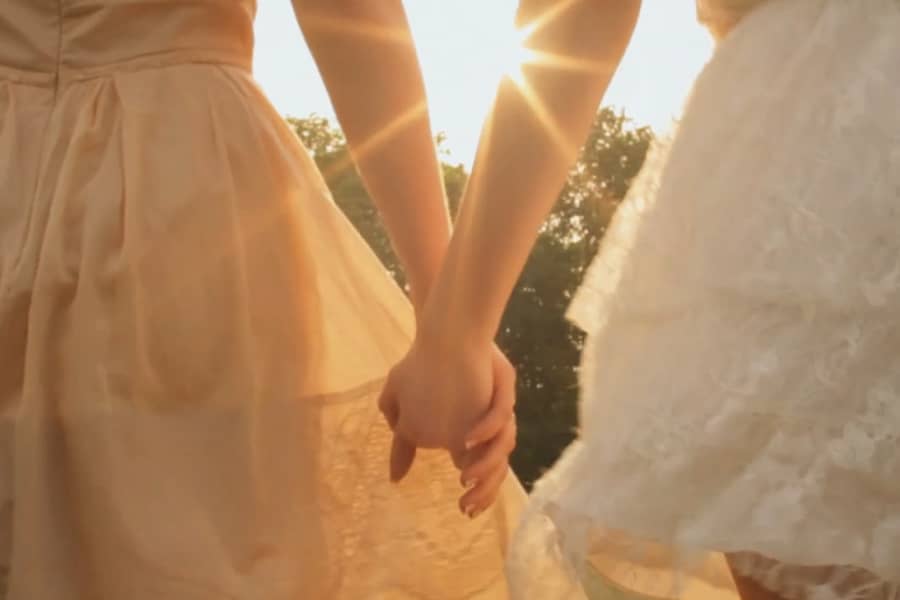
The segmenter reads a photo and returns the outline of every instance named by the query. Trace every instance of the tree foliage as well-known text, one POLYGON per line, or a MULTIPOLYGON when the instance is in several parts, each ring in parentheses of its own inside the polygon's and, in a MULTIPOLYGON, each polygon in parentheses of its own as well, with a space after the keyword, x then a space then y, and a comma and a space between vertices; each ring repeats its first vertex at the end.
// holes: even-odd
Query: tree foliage
MULTIPOLYGON (((406 279, 374 204, 369 197, 351 159, 343 134, 326 118, 314 114, 304 118, 287 118, 288 122, 313 157, 325 179, 336 203, 365 239, 400 286, 406 288, 406 279)), ((467 178, 464 166, 443 163, 442 167, 446 191, 451 210, 458 206, 467 178)), ((435 142, 443 153, 444 134, 438 134, 435 142)))
MULTIPOLYGON (((597 249, 610 217, 642 165, 653 135, 648 127, 635 127, 625 115, 606 108, 598 111, 588 140, 541 232, 504 315, 497 341, 516 366, 518 373, 519 444, 512 461, 515 471, 528 486, 554 461, 575 436, 578 391, 577 371, 584 336, 565 320, 564 312, 597 249)), ((326 118, 314 116, 288 120, 324 174, 337 204, 354 224, 401 286, 405 286, 405 279, 378 216, 350 160, 344 137, 326 118)), ((454 213, 464 190, 467 174, 462 165, 442 165, 451 209, 454 213)), ((439 148, 445 138, 438 136, 439 148)))
POLYGON ((623 114, 604 107, 596 116, 588 139, 553 209, 541 229, 538 239, 505 312, 497 341, 517 368, 519 441, 512 463, 521 480, 528 486, 554 461, 575 436, 577 419, 578 368, 584 335, 566 320, 565 312, 597 249, 610 218, 642 165, 652 138, 650 128, 635 128, 623 114))

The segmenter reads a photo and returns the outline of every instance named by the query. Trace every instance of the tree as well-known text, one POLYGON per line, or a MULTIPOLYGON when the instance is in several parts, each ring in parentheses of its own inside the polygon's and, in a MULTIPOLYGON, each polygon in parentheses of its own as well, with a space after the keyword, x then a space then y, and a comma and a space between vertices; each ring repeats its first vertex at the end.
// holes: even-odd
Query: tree
MULTIPOLYGON (((372 202, 352 161, 343 134, 324 117, 314 114, 304 118, 287 118, 288 122, 313 157, 324 177, 336 203, 361 234, 400 286, 406 290, 406 278, 398 258, 394 252, 377 210, 372 202)), ((442 162, 442 167, 446 192, 451 210, 458 206, 467 178, 466 170, 461 164, 453 165, 442 162)), ((439 133, 436 138, 438 149, 442 151, 445 138, 444 134, 439 133)))
POLYGON ((553 209, 541 229, 537 241, 504 314, 497 341, 516 367, 518 375, 517 406, 519 442, 512 460, 513 468, 526 486, 530 486, 537 477, 554 462, 576 435, 578 396, 578 366, 585 336, 565 319, 565 312, 597 249, 611 217, 643 163, 652 138, 649 127, 635 127, 623 114, 604 107, 596 116, 588 139, 553 209))
MULTIPOLYGON (((539 233, 539 237, 505 312, 497 340, 518 370, 517 409, 519 424, 519 444, 512 458, 513 468, 526 486, 530 486, 543 470, 550 466, 575 436, 578 389, 578 363, 584 336, 565 320, 564 313, 597 248, 611 216, 642 165, 653 135, 648 127, 635 127, 625 115, 604 107, 597 114, 589 138, 555 206, 539 233)), ((344 211, 402 287, 406 281, 376 212, 350 160, 343 135, 325 119, 314 114, 306 119, 288 119, 321 168, 338 206, 344 211)), ((442 165, 451 211, 455 213, 468 176, 462 165, 442 165)), ((440 145, 444 139, 441 134, 436 141, 440 145)))

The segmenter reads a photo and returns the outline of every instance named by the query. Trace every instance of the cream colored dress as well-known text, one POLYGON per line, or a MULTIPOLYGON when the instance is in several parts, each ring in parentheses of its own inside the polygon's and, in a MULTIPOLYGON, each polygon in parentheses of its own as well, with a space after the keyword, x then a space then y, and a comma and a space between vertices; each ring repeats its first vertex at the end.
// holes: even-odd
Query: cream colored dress
POLYGON ((442 453, 424 453, 408 481, 396 487, 387 482, 388 433, 375 405, 382 379, 407 348, 414 322, 406 299, 334 204, 309 155, 261 93, 251 75, 253 0, 3 0, 0 4, 0 571, 8 600, 309 600, 507 598, 502 558, 524 494, 511 476, 497 506, 475 522, 458 515, 459 476, 442 453))
POLYGON ((675 132, 658 143, 613 221, 570 315, 589 335, 582 366, 581 433, 556 466, 538 483, 509 565, 519 598, 550 598, 552 593, 541 588, 541 569, 569 556, 577 566, 586 558, 620 587, 640 586, 656 596, 674 596, 700 581, 712 599, 733 593, 720 553, 733 553, 736 569, 792 600, 900 598, 900 0, 703 0, 698 11, 721 40, 712 58, 698 79, 675 132))

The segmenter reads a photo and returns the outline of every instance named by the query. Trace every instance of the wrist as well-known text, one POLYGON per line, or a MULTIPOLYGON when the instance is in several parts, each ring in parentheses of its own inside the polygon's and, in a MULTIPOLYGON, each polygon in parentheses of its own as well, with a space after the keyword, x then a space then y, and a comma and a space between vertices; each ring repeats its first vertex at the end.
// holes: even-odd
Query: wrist
POLYGON ((493 340, 489 337, 479 335, 464 328, 453 328, 446 326, 445 322, 428 318, 421 323, 416 333, 415 344, 428 355, 440 357, 443 362, 451 361, 466 360, 471 357, 482 356, 493 349, 493 340))
POLYGON ((483 324, 472 311, 464 311, 452 301, 454 296, 450 295, 450 302, 442 301, 448 295, 434 290, 417 316, 417 327, 416 338, 423 345, 431 349, 444 353, 476 352, 490 348, 493 344, 495 332, 483 324))
POLYGON ((416 252, 409 257, 404 266, 407 273, 408 286, 410 299, 415 311, 416 319, 420 319, 432 290, 438 279, 450 244, 450 231, 449 218, 439 224, 428 228, 429 234, 417 244, 416 252))
POLYGON ((429 299, 439 275, 441 262, 445 253, 444 252, 432 259, 424 261, 415 268, 408 271, 408 287, 410 300, 414 309, 417 321, 422 319, 429 299))

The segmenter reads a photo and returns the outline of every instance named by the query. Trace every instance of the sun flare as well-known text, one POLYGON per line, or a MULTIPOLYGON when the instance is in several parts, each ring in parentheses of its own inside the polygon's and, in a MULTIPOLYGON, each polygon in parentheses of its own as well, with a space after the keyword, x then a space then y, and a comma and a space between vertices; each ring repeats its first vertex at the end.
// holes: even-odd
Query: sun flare
MULTIPOLYGON (((503 77, 523 84, 522 65, 527 76, 537 75, 551 60, 560 69, 571 71, 611 68, 576 57, 551 56, 547 49, 533 53, 523 43, 527 33, 513 29, 520 0, 404 0, 428 91, 428 111, 435 130, 447 134, 446 148, 453 160, 470 166, 480 139, 485 117, 503 77)), ((692 1, 644 0, 640 19, 631 44, 603 103, 624 110, 636 123, 650 125, 660 133, 669 129, 674 116, 679 113, 695 78, 708 61, 714 47, 707 31, 698 25, 692 1)), ((259 2, 254 73, 280 113, 298 115, 314 112, 334 119, 334 111, 310 51, 304 46, 298 34, 290 2, 259 2)), ((372 31, 373 36, 388 42, 398 38, 396 31, 372 31)), ((565 6, 565 0, 558 1, 538 4, 565 6)), ((335 28, 337 23, 322 23, 322 27, 335 28)))
POLYGON ((508 77, 520 85, 524 83, 524 69, 525 65, 536 62, 538 57, 536 52, 526 46, 526 42, 532 31, 530 27, 519 29, 512 29, 497 46, 498 60, 498 78, 508 77))

